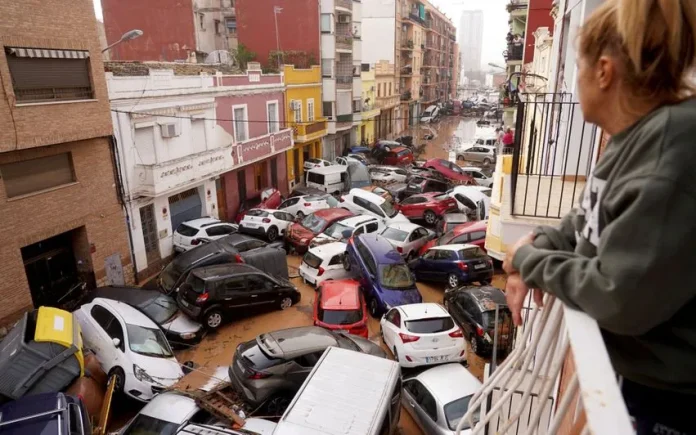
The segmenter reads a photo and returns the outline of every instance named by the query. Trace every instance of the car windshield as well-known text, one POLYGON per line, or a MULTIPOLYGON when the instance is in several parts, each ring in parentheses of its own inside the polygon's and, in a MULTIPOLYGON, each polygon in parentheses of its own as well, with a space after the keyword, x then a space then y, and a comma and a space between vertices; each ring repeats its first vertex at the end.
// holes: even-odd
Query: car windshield
POLYGON ((140 413, 135 418, 132 423, 122 435, 151 435, 155 434, 164 435, 174 435, 177 431, 179 424, 158 419, 140 413))
MULTIPOLYGON (((465 415, 468 410, 469 404, 473 396, 474 395, 469 395, 451 402, 444 406, 444 412, 448 425, 451 430, 456 430, 458 424, 461 418, 465 415)), ((477 424, 480 418, 478 409, 472 417, 473 423, 477 424)), ((470 428, 468 418, 461 429, 465 430, 470 428)))
POLYGON ((312 158, 308 159, 306 159, 305 162, 316 164, 317 163, 321 163, 321 160, 312 158))
POLYGON ((439 318, 433 318, 405 321, 406 329, 411 332, 419 334, 438 333, 450 330, 454 327, 454 323, 452 317, 441 317, 439 318))
POLYGON ((310 252, 306 252, 303 258, 303 262, 309 266, 310 267, 316 269, 320 268, 319 267, 322 263, 322 259, 316 255, 310 252))
POLYGON ((301 225, 305 228, 309 230, 316 235, 323 231, 326 226, 327 221, 319 217, 314 214, 309 214, 301 221, 301 225))
POLYGON ((199 230, 197 229, 184 224, 181 224, 177 227, 176 232, 186 237, 192 237, 196 235, 197 234, 199 230))
POLYGON ((339 222, 335 222, 335 223, 329 226, 323 233, 328 236, 338 240, 342 239, 344 231, 348 230, 352 232, 354 229, 339 222))
POLYGON ((455 164, 452 164, 451 167, 454 171, 460 174, 465 174, 465 173, 462 168, 455 164))
POLYGON ((126 324, 130 349, 134 352, 147 356, 155 357, 168 358, 173 356, 172 351, 162 331, 158 329, 148 328, 136 325, 126 324))
POLYGON ((265 211, 258 209, 252 209, 254 210, 249 210, 246 214, 246 216, 260 217, 264 217, 268 216, 269 213, 265 211))
POLYGON ((170 291, 177 281, 181 277, 182 271, 177 268, 174 261, 172 261, 164 268, 160 275, 161 282, 165 290, 170 291))
POLYGON ((381 233, 385 238, 396 241, 401 242, 405 241, 409 234, 408 232, 394 228, 387 228, 381 233))
POLYGON ((147 303, 147 305, 141 307, 145 314, 149 316, 155 323, 162 324, 166 322, 176 314, 178 309, 176 301, 172 298, 161 293, 159 296, 147 303))
POLYGON ((481 248, 477 247, 471 247, 473 248, 468 248, 460 250, 459 253, 460 258, 464 260, 471 260, 485 258, 486 254, 481 248))
POLYGON ((359 322, 363 316, 361 310, 358 309, 354 310, 325 310, 320 307, 317 312, 319 320, 325 323, 333 325, 350 325, 359 322))
POLYGON ((414 287, 414 283, 409 268, 404 264, 391 264, 389 265, 384 265, 380 267, 380 283, 384 286, 393 289, 410 289, 414 287))
POLYGON ((380 206, 380 207, 388 217, 394 217, 398 212, 394 209, 393 204, 389 201, 384 201, 380 206))

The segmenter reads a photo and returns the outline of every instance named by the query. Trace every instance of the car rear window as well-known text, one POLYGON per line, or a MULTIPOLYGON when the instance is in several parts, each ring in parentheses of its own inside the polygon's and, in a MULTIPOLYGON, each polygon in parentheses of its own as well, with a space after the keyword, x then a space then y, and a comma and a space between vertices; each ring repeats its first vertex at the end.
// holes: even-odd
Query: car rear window
POLYGON ((277 365, 283 362, 281 359, 272 357, 264 352, 260 346, 258 345, 256 341, 250 341, 240 345, 239 351, 239 356, 245 365, 257 370, 263 370, 277 365))
MULTIPOLYGON (((498 325, 510 325, 511 323, 510 318, 511 314, 507 306, 501 305, 498 311, 498 325)), ((487 329, 493 328, 495 325, 495 320, 496 314, 494 309, 489 311, 483 312, 483 326, 487 329)))
POLYGON ((124 435, 156 434, 171 435, 175 434, 179 426, 179 424, 158 419, 140 413, 135 418, 132 423, 124 433, 124 435))
POLYGON ((392 240, 398 241, 400 242, 405 241, 408 236, 409 233, 395 228, 388 228, 381 234, 386 238, 392 240))
POLYGON ((186 237, 192 237, 198 234, 199 230, 197 229, 184 224, 181 224, 177 227, 176 232, 186 237))
POLYGON ((411 332, 423 334, 428 333, 437 333, 447 331, 454 327, 454 323, 452 317, 443 317, 441 318, 434 318, 415 320, 405 322, 406 329, 411 332))
POLYGON ((307 174, 307 181, 321 185, 325 184, 324 183, 325 178, 323 174, 318 174, 314 172, 310 171, 307 174))
POLYGON ((303 262, 307 264, 310 268, 318 269, 321 264, 322 264, 323 260, 319 257, 311 252, 307 252, 304 256, 303 258, 303 262))
POLYGON ((486 257, 486 253, 482 249, 478 247, 477 247, 463 249, 459 251, 459 257, 464 260, 469 260, 480 259, 486 257))
POLYGON ((325 310, 320 307, 317 312, 319 320, 325 323, 333 325, 349 325, 361 321, 363 316, 361 310, 325 310))
POLYGON ((257 210, 251 210, 246 213, 246 216, 263 217, 269 216, 268 215, 269 213, 265 211, 256 209, 257 210))
POLYGON ((311 158, 310 159, 306 159, 305 161, 311 163, 320 163, 321 161, 322 160, 311 158))
POLYGON ((187 277, 186 281, 191 287, 192 290, 196 293, 200 294, 204 292, 205 290, 205 281, 197 277, 192 273, 187 277))

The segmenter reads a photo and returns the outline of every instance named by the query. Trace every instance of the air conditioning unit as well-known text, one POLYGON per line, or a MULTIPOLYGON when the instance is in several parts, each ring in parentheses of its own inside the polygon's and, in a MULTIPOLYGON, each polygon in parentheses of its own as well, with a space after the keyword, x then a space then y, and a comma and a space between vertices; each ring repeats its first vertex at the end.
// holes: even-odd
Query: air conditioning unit
POLYGON ((346 24, 351 22, 351 16, 349 15, 339 15, 338 18, 338 23, 346 24))
POLYGON ((297 100, 293 100, 292 102, 291 100, 291 109, 294 110, 301 110, 301 105, 302 105, 301 101, 297 100))
POLYGON ((180 127, 179 123, 169 123, 165 124, 160 124, 162 138, 170 138, 179 136, 181 134, 180 127))

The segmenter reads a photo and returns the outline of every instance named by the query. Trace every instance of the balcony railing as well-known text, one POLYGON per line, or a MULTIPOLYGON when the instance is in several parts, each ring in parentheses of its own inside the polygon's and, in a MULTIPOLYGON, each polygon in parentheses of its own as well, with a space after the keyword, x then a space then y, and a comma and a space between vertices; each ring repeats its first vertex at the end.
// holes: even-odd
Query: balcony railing
POLYGON ((409 91, 402 93, 400 97, 401 101, 407 101, 411 100, 412 95, 410 91, 409 91))
POLYGON ((353 39, 354 39, 352 35, 336 35, 336 47, 337 49, 348 50, 352 50, 353 46, 353 39))
POLYGON ((85 100, 94 98, 94 93, 91 87, 73 87, 51 88, 38 88, 33 88, 15 89, 15 96, 18 103, 31 102, 29 103, 56 101, 85 100))
POLYGON ((518 333, 514 348, 501 365, 494 369, 489 365, 483 387, 472 397, 466 414, 459 422, 455 433, 459 435, 464 427, 471 426, 471 435, 490 434, 538 434, 561 435, 597 434, 628 435, 634 431, 597 323, 585 314, 566 307, 552 296, 546 294, 543 310, 537 307, 526 310, 524 326, 518 333), (560 391, 558 395, 554 394, 557 387, 560 391))
POLYGON ((571 101, 571 94, 523 94, 513 96, 518 100, 516 125, 514 138, 516 146, 513 153, 511 179, 511 214, 518 216, 553 218, 560 218, 576 204, 591 170, 593 161, 596 160, 599 138, 599 131, 597 127, 584 121, 578 102, 571 101))
POLYGON ((305 142, 321 136, 325 133, 327 129, 327 125, 326 121, 317 121, 310 123, 301 123, 293 125, 293 133, 296 141, 305 142))
POLYGON ((336 79, 337 87, 343 89, 348 88, 352 88, 353 82, 353 78, 352 74, 347 74, 349 75, 336 75, 336 79))
POLYGON ((503 54, 507 62, 514 61, 521 61, 523 58, 523 44, 508 44, 508 49, 503 54))
POLYGON ((353 115, 351 112, 350 114, 338 115, 337 114, 336 121, 340 123, 351 122, 351 124, 353 119, 353 115))

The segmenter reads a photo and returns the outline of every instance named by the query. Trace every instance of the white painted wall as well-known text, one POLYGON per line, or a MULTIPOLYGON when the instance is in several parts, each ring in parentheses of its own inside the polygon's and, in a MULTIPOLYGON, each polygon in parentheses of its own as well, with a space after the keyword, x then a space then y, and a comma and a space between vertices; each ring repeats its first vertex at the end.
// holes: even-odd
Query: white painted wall
POLYGON ((335 36, 332 32, 332 34, 321 34, 321 55, 322 59, 335 59, 335 36))
POLYGON ((338 92, 336 95, 337 99, 336 110, 336 115, 343 115, 352 113, 352 107, 351 92, 338 92))
POLYGON ((322 83, 322 101, 336 101, 336 88, 335 79, 323 78, 322 83))
POLYGON ((362 59, 363 63, 375 63, 381 60, 386 60, 394 64, 395 60, 396 7, 395 0, 362 0, 362 39, 365 43, 363 48, 362 59))

